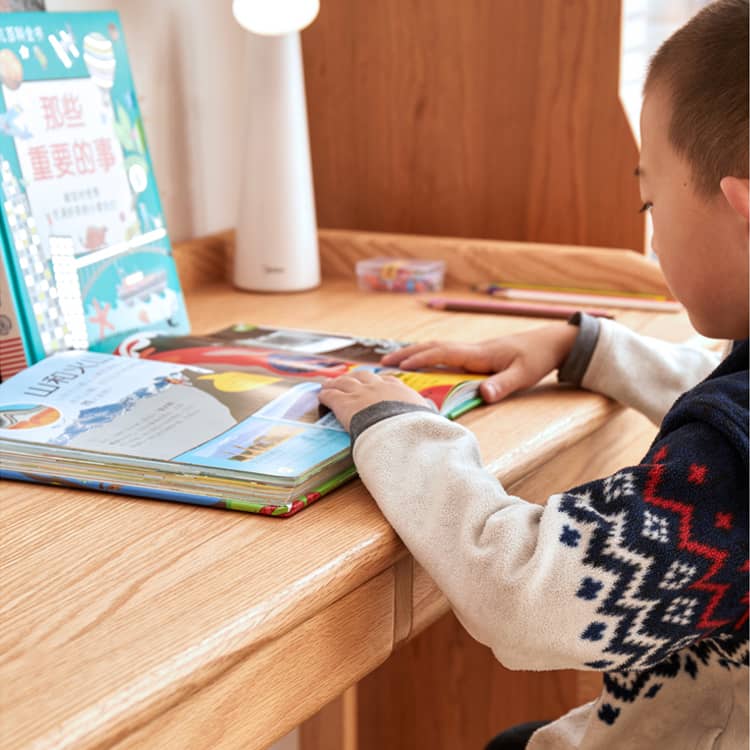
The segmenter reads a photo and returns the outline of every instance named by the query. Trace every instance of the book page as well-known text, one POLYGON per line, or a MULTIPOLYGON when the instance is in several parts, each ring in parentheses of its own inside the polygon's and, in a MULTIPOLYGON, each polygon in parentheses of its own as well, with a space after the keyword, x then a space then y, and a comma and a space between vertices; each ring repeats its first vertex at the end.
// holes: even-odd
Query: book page
POLYGON ((318 384, 288 381, 273 375, 233 371, 218 372, 203 368, 84 352, 67 352, 53 355, 0 386, 0 438, 39 443, 54 447, 192 464, 281 479, 295 479, 313 472, 317 467, 346 453, 350 444, 349 437, 329 414, 321 414, 317 398, 318 384))

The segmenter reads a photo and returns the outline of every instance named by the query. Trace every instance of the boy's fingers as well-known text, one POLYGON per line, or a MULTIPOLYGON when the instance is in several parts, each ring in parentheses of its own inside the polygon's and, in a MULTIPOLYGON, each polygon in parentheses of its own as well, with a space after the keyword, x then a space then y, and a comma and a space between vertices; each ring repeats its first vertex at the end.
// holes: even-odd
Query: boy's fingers
POLYGON ((414 369, 437 365, 444 365, 450 367, 463 367, 466 362, 471 358, 473 351, 468 345, 452 344, 454 345, 438 345, 426 350, 410 356, 401 362, 401 367, 405 368, 414 369))
POLYGON ((321 386, 321 392, 331 391, 350 392, 359 387, 361 383, 349 375, 345 375, 331 380, 326 380, 321 386))
POLYGON ((320 403, 330 407, 331 405, 331 401, 336 399, 336 395, 332 389, 326 390, 321 389, 318 395, 318 399, 320 403))
POLYGON ((326 389, 319 392, 318 400, 323 404, 331 408, 340 403, 350 395, 343 391, 335 389, 326 389))
POLYGON ((379 376, 371 371, 366 369, 361 370, 356 370, 336 378, 326 380, 321 386, 321 390, 337 390, 349 393, 357 390, 363 385, 373 385, 379 381, 379 376))
POLYGON ((410 356, 424 350, 432 348, 437 345, 436 342, 427 342, 423 343, 419 343, 406 346, 398 350, 385 355, 381 358, 380 363, 386 365, 397 365, 410 356))
POLYGON ((523 371, 521 365, 512 365, 507 369, 488 378, 480 384, 480 393, 486 403, 494 403, 499 401, 521 388, 525 385, 523 381, 523 371))
POLYGON ((378 381, 379 376, 374 373, 370 370, 366 369, 359 370, 354 370, 348 376, 357 380, 361 383, 370 384, 378 381))

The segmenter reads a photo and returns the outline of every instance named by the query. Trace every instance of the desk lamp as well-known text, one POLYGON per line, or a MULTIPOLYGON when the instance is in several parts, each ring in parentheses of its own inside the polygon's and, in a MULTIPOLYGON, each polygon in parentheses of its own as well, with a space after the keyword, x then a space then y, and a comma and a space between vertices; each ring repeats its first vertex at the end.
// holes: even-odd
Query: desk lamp
POLYGON ((233 14, 238 23, 249 31, 247 84, 249 97, 247 137, 243 167, 233 277, 234 284, 243 289, 259 291, 299 291, 320 285, 320 273, 314 198, 311 169, 301 48, 299 31, 314 21, 319 9, 319 0, 233 0, 233 14))

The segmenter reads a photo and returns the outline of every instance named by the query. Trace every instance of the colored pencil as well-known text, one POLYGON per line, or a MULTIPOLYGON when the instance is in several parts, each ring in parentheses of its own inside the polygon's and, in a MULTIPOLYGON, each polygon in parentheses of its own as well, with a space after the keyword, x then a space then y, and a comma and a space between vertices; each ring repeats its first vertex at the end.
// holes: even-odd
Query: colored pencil
POLYGON ((683 309, 680 303, 674 301, 638 298, 628 298, 590 294, 577 294, 526 289, 502 288, 498 287, 489 292, 495 298, 544 302, 555 304, 590 305, 597 305, 612 308, 640 310, 655 312, 679 312, 683 309))
POLYGON ((518 282, 501 282, 473 285, 473 291, 492 294, 495 290, 510 289, 523 289, 544 291, 602 296, 612 296, 616 297, 649 299, 665 301, 671 301, 664 295, 652 293, 618 290, 612 290, 537 284, 518 282))
POLYGON ((577 312, 581 311, 597 317, 614 318, 612 314, 605 310, 597 309, 582 310, 576 307, 513 302, 500 300, 487 300, 448 298, 433 298, 423 302, 425 305, 433 309, 449 311, 515 315, 533 317, 560 318, 565 319, 577 312))

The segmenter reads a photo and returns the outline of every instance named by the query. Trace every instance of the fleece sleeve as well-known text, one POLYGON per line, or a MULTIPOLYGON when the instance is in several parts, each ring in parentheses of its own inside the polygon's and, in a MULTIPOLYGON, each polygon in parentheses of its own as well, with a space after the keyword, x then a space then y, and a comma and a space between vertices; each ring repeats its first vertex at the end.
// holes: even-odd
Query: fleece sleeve
POLYGON ((688 425, 656 444, 643 463, 551 497, 543 507, 508 494, 496 478, 483 469, 475 436, 462 426, 426 412, 411 412, 384 419, 363 430, 354 444, 354 458, 361 478, 407 547, 444 592, 457 615, 472 636, 489 647, 506 667, 521 669, 638 669, 660 662, 665 655, 719 628, 734 628, 746 607, 736 571, 747 570, 747 482, 738 457, 732 471, 714 471, 735 450, 710 426, 688 425))
POLYGON ((679 396, 699 383, 718 366, 721 356, 716 352, 683 344, 675 344, 638 334, 611 320, 600 320, 596 344, 580 383, 583 388, 601 393, 637 410, 658 425, 679 396))

